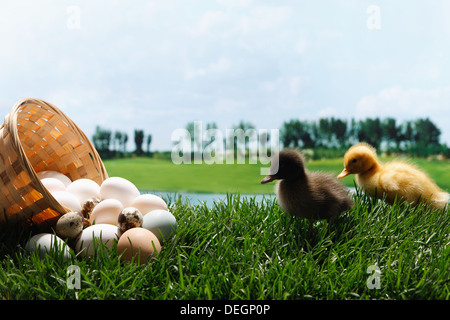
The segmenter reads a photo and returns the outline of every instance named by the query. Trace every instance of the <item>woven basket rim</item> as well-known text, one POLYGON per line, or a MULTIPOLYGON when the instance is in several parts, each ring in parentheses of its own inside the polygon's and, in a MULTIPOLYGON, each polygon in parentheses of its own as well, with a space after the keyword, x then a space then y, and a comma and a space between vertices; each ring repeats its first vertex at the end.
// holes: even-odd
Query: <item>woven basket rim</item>
POLYGON ((28 159, 20 142, 17 125, 18 113, 25 105, 32 104, 43 107, 63 119, 67 124, 80 138, 83 143, 88 145, 88 147, 92 150, 91 155, 94 161, 103 164, 98 168, 102 181, 108 177, 106 170, 98 153, 88 138, 80 128, 63 112, 58 108, 52 104, 43 100, 35 98, 25 98, 18 101, 12 108, 9 114, 6 115, 4 123, 0 127, 0 129, 5 128, 6 130, 4 134, 10 134, 13 147, 18 153, 18 160, 32 181, 36 190, 42 194, 49 202, 52 208, 61 214, 71 211, 59 203, 43 185, 38 177, 36 172, 28 159))

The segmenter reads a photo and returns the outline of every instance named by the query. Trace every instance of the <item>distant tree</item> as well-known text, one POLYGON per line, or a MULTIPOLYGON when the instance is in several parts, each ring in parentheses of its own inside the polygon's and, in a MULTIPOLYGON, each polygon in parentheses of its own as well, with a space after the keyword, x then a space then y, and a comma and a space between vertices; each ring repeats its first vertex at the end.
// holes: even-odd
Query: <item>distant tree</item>
MULTIPOLYGON (((210 135, 212 136, 207 136, 209 137, 209 141, 207 140, 203 141, 203 150, 207 145, 211 145, 214 144, 216 138, 214 134, 210 135)), ((216 123, 214 122, 210 122, 212 123, 207 123, 206 129, 208 133, 208 130, 216 130, 218 127, 216 123)), ((207 137, 206 139, 208 139, 207 137)))
POLYGON ((191 151, 198 152, 202 152, 202 145, 203 145, 202 141, 201 132, 200 133, 199 131, 200 135, 196 133, 196 129, 198 132, 199 128, 197 123, 193 121, 191 122, 190 122, 186 125, 186 129, 189 133, 191 141, 192 145, 193 143, 194 149, 191 151))
POLYGON ((344 146, 345 142, 347 139, 347 122, 344 120, 339 119, 331 118, 331 131, 332 131, 337 142, 338 146, 344 146))
POLYGON ((387 151, 391 151, 392 149, 392 145, 396 143, 398 148, 397 140, 398 141, 399 132, 399 128, 396 124, 396 120, 393 118, 387 118, 382 121, 382 133, 383 139, 386 143, 387 147, 387 151))
POLYGON ((425 145, 438 145, 441 133, 440 129, 428 118, 424 119, 420 119, 416 120, 414 124, 415 130, 414 138, 415 142, 425 145))
POLYGON ((405 132, 405 140, 408 141, 409 141, 410 145, 413 141, 413 135, 414 133, 413 129, 413 125, 411 121, 409 121, 406 123, 405 132))
POLYGON ((144 131, 142 130, 134 130, 134 139, 136 146, 136 151, 135 151, 137 155, 142 155, 143 153, 142 145, 144 140, 144 131))
POLYGON ((347 147, 354 144, 358 141, 359 124, 360 123, 353 118, 352 118, 347 131, 348 131, 347 136, 347 140, 345 144, 341 147, 347 147))
POLYGON ((403 150, 402 144, 404 144, 406 140, 405 124, 399 124, 397 128, 397 134, 395 140, 397 152, 403 150))
POLYGON ((153 135, 149 134, 148 133, 146 142, 147 146, 147 151, 150 155, 150 147, 152 140, 152 136, 153 135))
POLYGON ((306 121, 301 121, 297 119, 293 119, 288 122, 284 122, 280 131, 280 139, 284 147, 300 148, 298 147, 307 148, 314 148, 317 144, 321 144, 323 139, 323 132, 319 126, 313 124, 306 121))
POLYGON ((313 136, 311 128, 312 128, 311 124, 306 121, 302 121, 304 122, 299 122, 301 123, 299 135, 302 145, 303 148, 314 148, 316 144, 315 141, 315 137, 313 136))
POLYGON ((121 142, 122 140, 123 153, 126 153, 126 147, 128 140, 128 134, 126 133, 122 133, 122 138, 121 142))
POLYGON ((293 119, 288 122, 284 122, 280 130, 280 138, 282 143, 285 148, 293 147, 294 148, 298 148, 300 144, 300 140, 301 124, 299 120, 297 119, 293 119))
POLYGON ((322 147, 323 145, 321 139, 321 134, 319 126, 320 125, 316 122, 312 122, 309 126, 309 130, 312 138, 313 138, 314 142, 314 145, 317 147, 322 147))
POLYGON ((320 120, 319 118, 319 123, 318 127, 320 132, 320 145, 328 147, 331 146, 332 135, 332 131, 331 122, 329 118, 321 118, 320 120))
POLYGON ((382 133, 381 122, 379 118, 372 119, 368 118, 364 120, 360 120, 359 125, 358 137, 359 141, 363 141, 368 143, 378 149, 380 145, 382 138, 382 133))
POLYGON ((397 149, 400 151, 405 151, 409 149, 413 144, 413 125, 411 121, 406 121, 399 125, 398 126, 398 131, 396 139, 397 149))
POLYGON ((239 147, 239 151, 240 150, 244 149, 244 153, 249 147, 249 141, 252 139, 257 139, 255 127, 252 123, 241 120, 237 125, 233 125, 234 132, 232 132, 230 136, 228 138, 231 143, 231 139, 233 139, 233 146, 234 144, 235 152, 239 147), (243 141, 239 141, 238 138, 238 131, 236 130, 242 130, 243 136, 243 141), (239 143, 243 144, 239 146, 239 143))
POLYGON ((93 137, 93 142, 97 150, 109 150, 110 146, 111 138, 111 131, 106 129, 103 129, 97 125, 95 133, 93 137))
POLYGON ((111 131, 106 129, 102 129, 101 127, 97 126, 95 132, 93 136, 93 143, 96 149, 99 153, 101 157, 107 158, 111 157, 110 145, 111 143, 111 131))
POLYGON ((430 119, 426 118, 427 119, 419 119, 414 122, 414 131, 413 135, 414 145, 410 151, 420 156, 427 156, 431 154, 440 152, 441 148, 439 141, 441 131, 430 119))
POLYGON ((119 151, 123 148, 121 148, 122 140, 122 132, 118 131, 115 131, 114 135, 114 139, 115 151, 119 151))

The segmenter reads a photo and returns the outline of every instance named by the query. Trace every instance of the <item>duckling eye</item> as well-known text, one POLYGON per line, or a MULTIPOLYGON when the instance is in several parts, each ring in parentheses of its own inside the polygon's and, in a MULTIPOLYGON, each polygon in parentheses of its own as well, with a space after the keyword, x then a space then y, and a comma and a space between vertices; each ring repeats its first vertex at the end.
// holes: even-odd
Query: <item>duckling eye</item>
POLYGON ((356 157, 354 160, 353 158, 351 162, 353 163, 356 163, 357 161, 356 157))

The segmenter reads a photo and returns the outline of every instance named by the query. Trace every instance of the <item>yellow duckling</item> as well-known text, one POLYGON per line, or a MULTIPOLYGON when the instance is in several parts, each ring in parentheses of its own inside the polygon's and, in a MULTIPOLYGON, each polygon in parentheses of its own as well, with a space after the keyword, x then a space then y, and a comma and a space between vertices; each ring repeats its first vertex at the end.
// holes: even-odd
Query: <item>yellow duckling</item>
POLYGON ((401 161, 394 161, 387 163, 379 163, 375 149, 367 143, 358 143, 350 148, 346 153, 344 157, 344 170, 337 176, 340 179, 350 174, 356 174, 356 182, 361 187, 370 195, 380 198, 386 197, 386 201, 392 205, 396 196, 398 200, 403 200, 415 204, 419 201, 426 201, 433 207, 439 209, 443 209, 447 204, 449 200, 449 194, 440 189, 428 175, 412 165, 401 161))

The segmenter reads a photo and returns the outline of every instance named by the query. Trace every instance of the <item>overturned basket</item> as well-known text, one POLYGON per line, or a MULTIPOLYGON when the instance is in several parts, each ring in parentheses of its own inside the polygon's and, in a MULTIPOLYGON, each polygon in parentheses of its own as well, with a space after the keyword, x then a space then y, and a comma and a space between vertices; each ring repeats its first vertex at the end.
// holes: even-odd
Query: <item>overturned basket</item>
POLYGON ((37 172, 48 170, 58 171, 69 177, 72 181, 82 178, 87 178, 95 181, 100 184, 107 177, 107 173, 99 155, 89 140, 76 124, 57 108, 50 103, 37 99, 23 99, 15 104, 0 128, 0 228, 13 225, 27 226, 37 226, 43 229, 53 225, 60 216, 69 211, 59 203, 55 199, 46 189, 37 177, 37 172))

